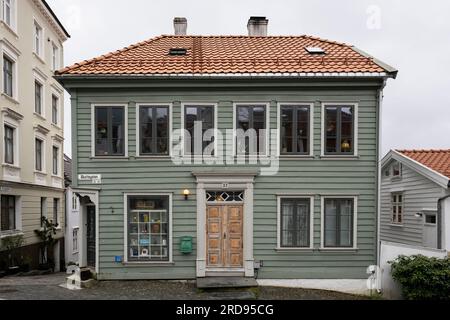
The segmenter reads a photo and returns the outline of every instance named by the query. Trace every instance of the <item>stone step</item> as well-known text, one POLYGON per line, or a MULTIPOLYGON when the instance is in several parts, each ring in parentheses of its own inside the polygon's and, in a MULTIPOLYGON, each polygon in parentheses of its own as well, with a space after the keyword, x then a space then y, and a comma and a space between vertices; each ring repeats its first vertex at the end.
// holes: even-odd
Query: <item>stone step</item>
POLYGON ((215 292, 209 292, 208 295, 212 300, 227 300, 231 301, 242 300, 256 300, 256 296, 254 292, 248 291, 217 291, 215 292))
POLYGON ((258 287, 257 281, 253 278, 235 277, 208 277, 204 278, 197 278, 197 288, 202 289, 210 289, 231 288, 247 288, 258 287))

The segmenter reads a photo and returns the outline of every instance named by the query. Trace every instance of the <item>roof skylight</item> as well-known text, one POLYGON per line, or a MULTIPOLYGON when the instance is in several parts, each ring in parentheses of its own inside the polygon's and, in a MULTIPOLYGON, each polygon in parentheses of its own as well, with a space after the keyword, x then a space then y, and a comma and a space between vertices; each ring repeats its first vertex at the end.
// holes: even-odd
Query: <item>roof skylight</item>
POLYGON ((314 54, 325 54, 326 52, 323 48, 319 47, 306 47, 305 49, 309 52, 307 53, 314 54))

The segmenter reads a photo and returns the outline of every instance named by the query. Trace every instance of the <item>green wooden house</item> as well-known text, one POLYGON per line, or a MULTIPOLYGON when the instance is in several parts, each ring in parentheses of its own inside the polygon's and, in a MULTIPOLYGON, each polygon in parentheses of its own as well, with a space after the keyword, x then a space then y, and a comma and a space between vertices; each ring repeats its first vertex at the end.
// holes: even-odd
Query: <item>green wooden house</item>
POLYGON ((378 244, 378 208, 381 94, 387 79, 396 77, 397 71, 353 46, 307 36, 267 36, 267 19, 255 17, 249 20, 249 36, 187 36, 185 19, 175 19, 175 35, 158 37, 61 70, 56 77, 71 94, 73 137, 73 188, 81 203, 80 232, 80 265, 95 267, 99 279, 192 279, 217 276, 256 277, 262 284, 291 283, 315 283, 324 286, 340 283, 345 279, 353 286, 365 286, 367 266, 377 264, 378 244))

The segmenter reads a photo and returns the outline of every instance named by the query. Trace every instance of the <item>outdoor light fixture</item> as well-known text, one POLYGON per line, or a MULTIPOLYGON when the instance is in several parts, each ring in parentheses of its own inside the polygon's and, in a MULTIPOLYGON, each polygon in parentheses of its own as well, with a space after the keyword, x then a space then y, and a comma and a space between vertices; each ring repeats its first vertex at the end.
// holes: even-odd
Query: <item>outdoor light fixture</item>
POLYGON ((183 191, 183 195, 184 195, 186 201, 187 201, 190 194, 190 190, 186 189, 183 191))
POLYGON ((417 218, 422 218, 423 217, 423 213, 419 212, 420 213, 416 213, 415 216, 417 218))

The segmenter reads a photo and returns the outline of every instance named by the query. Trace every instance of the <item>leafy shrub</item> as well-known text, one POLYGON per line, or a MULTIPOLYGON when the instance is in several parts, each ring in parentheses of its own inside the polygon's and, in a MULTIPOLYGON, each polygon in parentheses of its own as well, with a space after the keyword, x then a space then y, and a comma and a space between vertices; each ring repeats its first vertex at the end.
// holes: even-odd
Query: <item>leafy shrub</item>
POLYGON ((410 300, 450 300, 450 258, 441 259, 435 258, 430 258, 420 255, 413 256, 400 256, 394 261, 389 262, 392 266, 392 277, 401 285, 404 298, 410 300))

